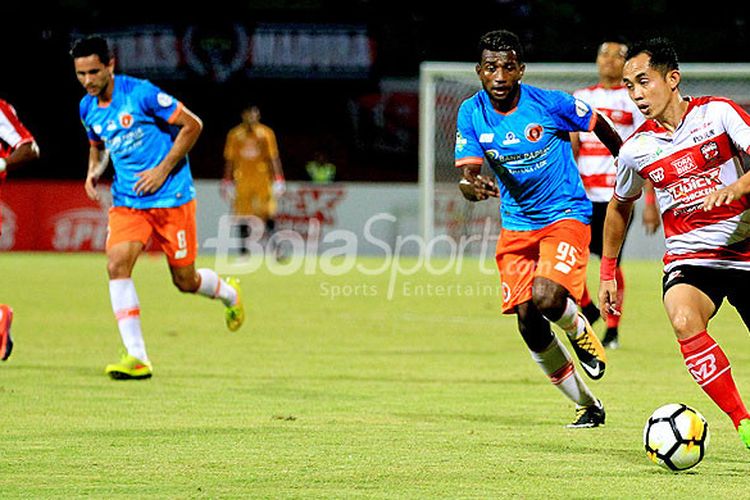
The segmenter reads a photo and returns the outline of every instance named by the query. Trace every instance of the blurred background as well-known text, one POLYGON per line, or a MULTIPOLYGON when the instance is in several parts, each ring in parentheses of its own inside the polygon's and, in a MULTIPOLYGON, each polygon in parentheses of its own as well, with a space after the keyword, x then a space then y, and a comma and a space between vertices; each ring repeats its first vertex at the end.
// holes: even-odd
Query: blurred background
POLYGON ((483 32, 504 27, 519 34, 527 47, 527 62, 594 62, 596 47, 603 36, 614 33, 631 39, 662 34, 674 39, 683 62, 737 62, 749 60, 748 9, 744 4, 715 2, 688 9, 682 2, 631 0, 616 2, 582 1, 471 0, 440 6, 433 2, 290 0, 210 1, 191 8, 185 2, 63 0, 56 2, 13 2, 4 4, 0 40, 5 48, 0 96, 10 101, 40 144, 44 155, 34 166, 14 173, 14 178, 84 179, 88 145, 78 118, 78 102, 83 93, 74 75, 68 49, 75 38, 94 33, 106 36, 116 49, 117 71, 147 78, 182 100, 204 120, 205 130, 190 157, 195 178, 220 178, 223 167, 222 151, 226 132, 240 120, 239 112, 248 101, 260 105, 263 121, 276 131, 287 179, 306 180, 305 164, 321 150, 337 165, 337 181, 417 182, 418 170, 418 77, 420 61, 474 61, 476 41, 483 32))

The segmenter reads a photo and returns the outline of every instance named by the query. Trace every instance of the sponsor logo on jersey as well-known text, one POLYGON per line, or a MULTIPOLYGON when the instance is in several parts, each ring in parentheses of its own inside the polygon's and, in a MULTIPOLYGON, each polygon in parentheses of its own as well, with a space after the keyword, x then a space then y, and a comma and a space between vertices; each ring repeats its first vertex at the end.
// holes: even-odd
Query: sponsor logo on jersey
POLYGON ((157 101, 159 105, 166 108, 171 106, 173 104, 174 100, 171 96, 165 93, 161 92, 157 94, 157 101))
POLYGON ((511 297, 511 290, 509 286, 506 282, 502 282, 503 303, 507 303, 510 301, 511 297))
POLYGON ((670 163, 675 169, 677 175, 680 176, 695 169, 699 167, 693 158, 691 152, 689 152, 677 159, 670 162, 670 163))
POLYGON ((707 161, 716 158, 719 154, 719 147, 717 143, 713 141, 711 141, 701 146, 700 151, 703 156, 707 161))
POLYGON ((491 143, 494 139, 494 133, 482 133, 479 138, 479 142, 482 143, 491 143))
POLYGON ((112 120, 111 120, 107 122, 106 129, 108 131, 113 131, 117 129, 117 124, 112 120))
POLYGON ((664 180, 665 177, 664 172, 664 168, 660 167, 653 170, 648 173, 649 178, 655 183, 658 183, 664 180))
POLYGON ((584 117, 589 111, 589 106, 585 103, 582 101, 577 99, 575 102, 575 106, 576 114, 580 117, 584 117))
POLYGON ((129 128, 132 126, 133 122, 133 116, 130 114, 126 112, 126 113, 121 114, 119 118, 120 124, 123 128, 129 128))
POLYGON ((94 124, 92 128, 95 134, 100 135, 103 129, 101 125, 97 124, 94 124))
POLYGON ((694 175, 684 179, 680 179, 665 188, 675 201, 679 201, 685 204, 692 203, 701 200, 710 193, 719 189, 722 184, 719 178, 721 170, 719 166, 698 175, 694 175))
POLYGON ((512 131, 510 131, 506 133, 505 138, 502 142, 502 144, 507 146, 519 143, 520 141, 512 131))
POLYGON ((542 138, 544 131, 543 127, 539 124, 535 123, 529 123, 525 129, 524 134, 527 140, 533 143, 538 142, 542 138))

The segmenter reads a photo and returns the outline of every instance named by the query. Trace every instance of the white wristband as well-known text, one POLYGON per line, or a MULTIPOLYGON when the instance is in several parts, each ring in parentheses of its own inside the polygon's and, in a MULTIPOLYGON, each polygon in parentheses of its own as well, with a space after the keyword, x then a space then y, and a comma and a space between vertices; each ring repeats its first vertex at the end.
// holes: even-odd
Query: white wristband
POLYGON ((4 172, 5 171, 7 166, 7 162, 4 158, 0 158, 0 173, 4 172))

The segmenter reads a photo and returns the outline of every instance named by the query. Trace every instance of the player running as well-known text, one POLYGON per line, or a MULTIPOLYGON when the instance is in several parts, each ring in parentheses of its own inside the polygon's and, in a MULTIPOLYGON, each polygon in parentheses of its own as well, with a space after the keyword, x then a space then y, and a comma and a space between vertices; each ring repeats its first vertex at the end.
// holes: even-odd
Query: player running
POLYGON ((173 282, 180 291, 219 299, 225 304, 226 327, 235 332, 245 320, 239 281, 231 277, 224 282, 212 269, 194 269, 197 248, 195 192, 187 155, 202 130, 201 120, 177 100, 148 81, 114 74, 114 61, 106 41, 98 36, 76 41, 71 51, 77 78, 88 94, 80 101, 80 116, 91 144, 85 189, 90 199, 98 199, 96 184, 111 158, 116 173, 112 187, 113 205, 109 212, 108 235, 106 247, 111 303, 127 353, 119 362, 105 366, 105 373, 116 379, 140 379, 152 377, 153 368, 146 351, 140 323, 140 306, 131 274, 137 259, 151 237, 166 255, 173 282))
POLYGON ((493 31, 482 36, 479 45, 479 62, 475 68, 484 89, 463 102, 458 112, 455 154, 456 166, 463 168, 462 192, 466 198, 475 201, 499 195, 503 229, 497 244, 496 259, 502 283, 504 314, 517 314, 518 328, 534 359, 555 386, 577 405, 576 418, 568 427, 595 427, 605 423, 604 407, 579 376, 566 349, 551 330, 550 321, 565 331, 585 373, 595 380, 603 376, 606 360, 604 349, 584 316, 579 312, 577 302, 581 297, 585 280, 590 234, 591 203, 587 198, 574 160, 568 132, 593 130, 615 155, 622 143, 616 131, 592 107, 564 92, 545 90, 520 83, 525 71, 521 44, 517 36, 509 31, 493 31), (486 159, 500 185, 480 175, 481 166, 486 159))
MULTIPOLYGON (((7 171, 39 157, 39 149, 32 135, 19 119, 15 110, 8 102, 0 99, 0 183, 4 182, 7 175, 7 171)), ((5 304, 0 304, 0 360, 4 361, 8 359, 13 349, 13 342, 11 331, 13 316, 13 309, 5 304)), ((0 234, 2 231, 2 215, 0 211, 0 234)))
POLYGON ((633 204, 647 178, 653 182, 662 215, 666 242, 663 282, 663 302, 689 372, 702 389, 731 419, 745 445, 750 448, 750 417, 732 377, 729 360, 719 345, 707 332, 707 325, 726 297, 737 310, 746 326, 750 329, 750 295, 746 292, 750 277, 750 174, 743 174, 740 151, 750 152, 750 116, 730 99, 716 97, 683 98, 679 89, 681 78, 676 52, 668 40, 657 38, 636 45, 629 50, 624 70, 624 80, 630 96, 647 120, 624 144, 620 152, 615 194, 608 207, 605 226, 599 298, 603 313, 618 314, 619 306, 615 266, 633 204))

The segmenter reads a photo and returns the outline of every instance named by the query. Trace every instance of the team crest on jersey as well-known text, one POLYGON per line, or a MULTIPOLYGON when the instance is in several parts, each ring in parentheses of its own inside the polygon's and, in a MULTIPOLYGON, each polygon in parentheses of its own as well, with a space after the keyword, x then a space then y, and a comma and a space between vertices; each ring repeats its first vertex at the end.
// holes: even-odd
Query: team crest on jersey
POLYGON ((542 138, 544 131, 543 127, 539 124, 535 123, 529 123, 525 129, 524 134, 527 140, 533 143, 538 142, 542 138))
POLYGON ((455 148, 457 152, 462 152, 467 143, 467 141, 462 135, 459 130, 456 133, 456 144, 455 148))
POLYGON ((580 100, 576 100, 575 103, 576 114, 580 117, 584 117, 589 111, 589 107, 587 104, 580 100))
POLYGON ((698 166, 690 153, 688 153, 677 159, 669 163, 675 168, 675 170, 677 175, 679 176, 691 171, 697 168, 698 166))
POLYGON ((700 150, 702 155, 707 161, 716 158, 719 154, 719 148, 717 142, 711 141, 701 146, 700 150))
POLYGON ((519 140, 512 131, 508 131, 505 136, 505 138, 502 142, 502 144, 507 146, 510 145, 516 144, 520 142, 520 138, 519 140))
POLYGON ((159 105, 166 108, 166 107, 170 107, 173 103, 173 98, 169 95, 165 93, 161 92, 157 94, 157 101, 159 105))
POLYGON ((664 170, 662 167, 660 167, 648 172, 649 179, 650 178, 654 183, 658 183, 663 181, 665 177, 664 170))
POLYGON ((132 115, 126 112, 126 113, 121 114, 119 117, 119 121, 121 126, 126 129, 131 127, 133 123, 133 119, 132 115))

